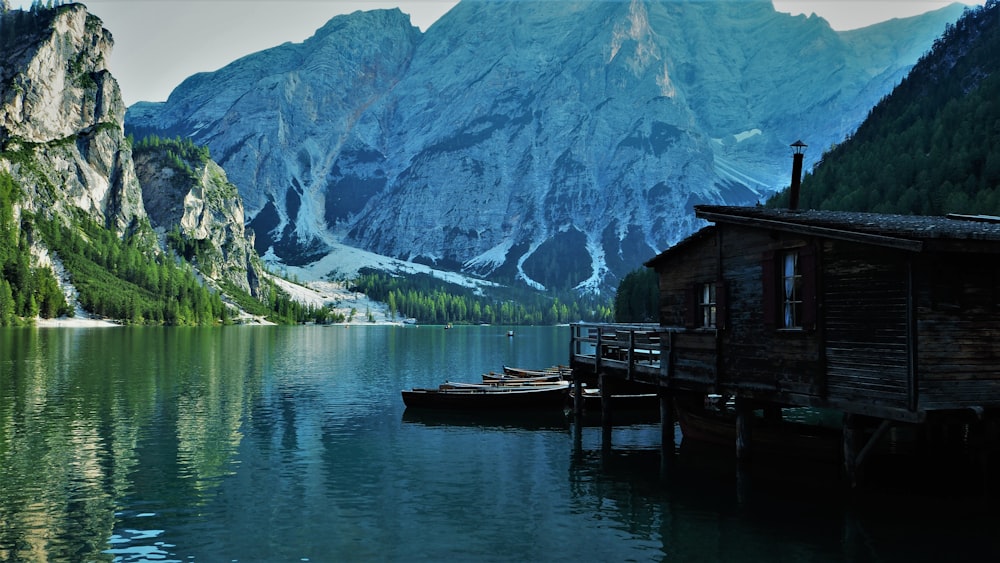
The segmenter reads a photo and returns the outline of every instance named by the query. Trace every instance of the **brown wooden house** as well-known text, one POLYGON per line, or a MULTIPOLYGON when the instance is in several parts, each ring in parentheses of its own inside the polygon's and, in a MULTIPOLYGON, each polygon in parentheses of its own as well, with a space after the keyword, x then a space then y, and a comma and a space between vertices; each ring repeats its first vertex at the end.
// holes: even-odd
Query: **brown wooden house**
MULTIPOLYGON (((906 429, 922 443, 951 444, 956 433, 967 442, 973 439, 995 452, 1000 437, 1000 218, 976 216, 926 217, 752 207, 695 206, 696 215, 712 223, 647 262, 659 275, 660 309, 658 325, 573 325, 570 358, 575 380, 597 376, 605 398, 626 387, 655 388, 659 394, 665 443, 672 441, 674 405, 711 395, 733 398, 736 414, 735 442, 738 456, 752 448, 754 411, 773 421, 788 407, 818 407, 843 414, 841 457, 852 479, 867 453, 892 429, 906 429)), ((605 424, 609 424, 611 403, 604 403, 605 424)))
POLYGON ((781 210, 751 207, 696 206, 696 215, 714 223, 646 263, 659 273, 661 298, 660 325, 679 329, 673 339, 670 365, 662 371, 671 388, 732 394, 784 405, 821 406, 892 421, 923 422, 931 415, 986 416, 1000 411, 1000 219, 960 216, 938 217, 901 216, 842 212, 781 210))

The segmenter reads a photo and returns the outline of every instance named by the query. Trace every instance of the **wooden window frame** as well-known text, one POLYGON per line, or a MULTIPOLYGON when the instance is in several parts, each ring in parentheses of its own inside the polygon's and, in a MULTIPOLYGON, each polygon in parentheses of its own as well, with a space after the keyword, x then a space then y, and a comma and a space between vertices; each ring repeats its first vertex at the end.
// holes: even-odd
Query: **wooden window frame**
POLYGON ((717 327, 717 318, 718 314, 717 303, 717 285, 713 282, 706 282, 701 285, 699 293, 699 310, 700 328, 709 328, 713 329, 717 327))
POLYGON ((685 326, 689 329, 712 331, 724 329, 726 324, 726 284, 721 280, 697 282, 690 285, 687 290, 687 304, 685 314, 685 326), (706 302, 706 290, 709 294, 709 300, 706 302), (714 301, 711 300, 712 294, 714 291, 714 301))
POLYGON ((804 304, 802 299, 803 287, 803 276, 799 250, 787 250, 780 253, 779 266, 780 270, 779 295, 780 303, 778 325, 781 330, 803 330, 802 315, 804 304))
POLYGON ((814 246, 804 245, 765 252, 762 258, 762 295, 763 323, 768 329, 791 333, 815 331, 818 319, 818 284, 819 272, 817 258, 814 246), (796 267, 791 277, 786 277, 785 268, 786 260, 789 255, 797 256, 796 267), (786 325, 786 311, 789 306, 793 307, 791 325, 786 325), (786 293, 786 282, 790 279, 793 285, 791 296, 786 293))

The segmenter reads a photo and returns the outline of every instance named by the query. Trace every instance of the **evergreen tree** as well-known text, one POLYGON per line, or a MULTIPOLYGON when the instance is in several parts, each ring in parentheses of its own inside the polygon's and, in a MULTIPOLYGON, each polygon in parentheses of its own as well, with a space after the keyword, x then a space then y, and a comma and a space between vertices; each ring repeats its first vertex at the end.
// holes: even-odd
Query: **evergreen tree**
POLYGON ((617 322, 656 322, 659 314, 659 298, 658 275, 653 269, 643 267, 627 274, 619 285, 614 302, 614 317, 617 322))
POLYGON ((12 326, 17 319, 12 289, 6 279, 0 278, 0 326, 12 326))

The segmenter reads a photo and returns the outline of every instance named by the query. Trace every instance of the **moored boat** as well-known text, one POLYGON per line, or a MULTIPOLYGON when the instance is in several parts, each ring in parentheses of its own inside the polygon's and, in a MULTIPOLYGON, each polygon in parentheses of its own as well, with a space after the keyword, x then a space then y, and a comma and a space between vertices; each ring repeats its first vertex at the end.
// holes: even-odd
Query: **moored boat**
POLYGON ((527 376, 522 376, 507 374, 506 373, 500 374, 494 372, 490 372, 482 375, 483 382, 515 383, 520 382, 550 382, 559 381, 564 379, 562 375, 557 373, 545 375, 527 376))
POLYGON ((570 382, 560 380, 556 381, 546 380, 520 379, 514 379, 512 380, 484 381, 479 383, 446 381, 438 387, 442 389, 455 388, 485 388, 485 389, 502 387, 513 388, 539 387, 554 386, 568 386, 570 382))
POLYGON ((534 377, 556 376, 560 379, 566 379, 571 373, 571 369, 565 366, 559 365, 539 370, 537 369, 517 368, 505 365, 502 367, 503 375, 523 378, 534 377))
POLYGON ((435 388, 416 388, 402 391, 402 398, 406 407, 468 410, 491 409, 507 409, 511 410, 532 409, 564 409, 569 389, 569 382, 553 382, 547 384, 519 385, 458 384, 447 383, 435 388))

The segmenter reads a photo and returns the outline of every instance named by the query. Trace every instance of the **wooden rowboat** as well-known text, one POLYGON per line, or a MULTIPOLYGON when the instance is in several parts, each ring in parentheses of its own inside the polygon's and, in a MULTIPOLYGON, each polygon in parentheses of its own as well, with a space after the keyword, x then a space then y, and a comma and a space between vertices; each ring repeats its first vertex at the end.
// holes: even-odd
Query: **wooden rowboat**
POLYGON ((570 382, 559 380, 555 381, 549 380, 519 379, 510 380, 484 381, 482 383, 460 382, 447 381, 440 386, 439 389, 456 388, 483 388, 487 389, 500 387, 515 388, 555 386, 568 386, 570 382))
POLYGON ((558 373, 534 376, 520 376, 508 374, 498 374, 493 371, 482 376, 483 382, 496 382, 507 383, 530 382, 536 381, 545 382, 549 382, 560 381, 564 379, 562 375, 558 373))
POLYGON ((569 382, 558 382, 545 385, 499 386, 473 384, 457 385, 451 383, 442 385, 437 388, 417 388, 402 391, 402 398, 407 408, 426 408, 468 410, 493 409, 521 410, 526 409, 561 409, 565 407, 569 389, 569 382))
POLYGON ((566 379, 571 373, 570 367, 562 366, 554 366, 540 370, 535 369, 517 368, 504 365, 503 370, 504 375, 524 378, 535 377, 556 376, 560 379, 566 379))

